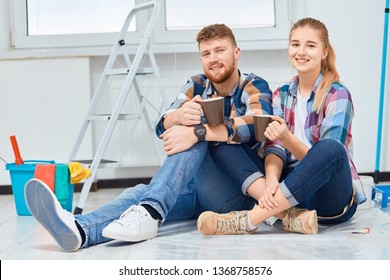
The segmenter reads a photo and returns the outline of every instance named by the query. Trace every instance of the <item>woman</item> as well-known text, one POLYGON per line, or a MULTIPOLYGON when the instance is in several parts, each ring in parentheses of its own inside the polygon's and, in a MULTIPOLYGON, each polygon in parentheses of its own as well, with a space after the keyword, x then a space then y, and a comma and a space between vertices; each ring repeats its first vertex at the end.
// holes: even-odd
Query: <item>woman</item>
POLYGON ((339 80, 339 76, 335 66, 335 53, 330 43, 326 26, 316 19, 304 18, 295 23, 290 31, 288 52, 291 65, 297 70, 298 75, 275 91, 272 98, 274 114, 273 120, 264 133, 268 140, 262 153, 265 158, 265 177, 255 180, 243 191, 258 200, 258 205, 249 211, 236 211, 225 214, 218 214, 210 211, 202 213, 198 220, 198 229, 203 235, 226 234, 246 234, 254 232, 261 223, 273 215, 280 218, 286 231, 313 234, 318 233, 318 223, 335 224, 347 221, 353 217, 358 205, 366 200, 358 174, 352 160, 352 136, 351 132, 353 113, 352 99, 349 91, 339 80))

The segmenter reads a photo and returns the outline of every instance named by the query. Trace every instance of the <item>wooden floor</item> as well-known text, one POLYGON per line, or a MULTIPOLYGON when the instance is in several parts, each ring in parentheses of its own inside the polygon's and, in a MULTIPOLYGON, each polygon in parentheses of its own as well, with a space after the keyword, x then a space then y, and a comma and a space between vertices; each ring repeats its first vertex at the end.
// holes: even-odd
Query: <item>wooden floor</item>
MULTIPOLYGON (((63 252, 41 225, 31 216, 17 216, 12 195, 0 195, 0 256, 1 260, 152 260, 232 260, 236 259, 245 260, 284 260, 288 259, 297 260, 319 260, 323 259, 356 260, 390 260, 390 207, 382 209, 379 201, 373 201, 371 209, 361 209, 352 220, 341 225, 326 227, 320 227, 319 235, 303 235, 284 232, 278 222, 272 224, 262 224, 255 234, 244 236, 220 236, 204 237, 196 230, 195 221, 190 221, 167 223, 161 227, 157 238, 139 243, 133 243, 113 241, 95 246, 72 253, 63 252), (368 234, 355 234, 365 228, 371 229, 368 234)), ((90 193, 84 208, 84 213, 99 207, 120 193, 123 189, 101 189, 96 192, 90 193)), ((78 202, 79 192, 74 194, 74 207, 78 202)))

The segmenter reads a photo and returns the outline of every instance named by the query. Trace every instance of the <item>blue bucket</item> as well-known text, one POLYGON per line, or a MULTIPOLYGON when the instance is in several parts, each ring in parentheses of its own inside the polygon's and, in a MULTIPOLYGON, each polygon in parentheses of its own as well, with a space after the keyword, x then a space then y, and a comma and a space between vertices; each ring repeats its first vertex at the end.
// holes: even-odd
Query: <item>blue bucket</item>
MULTIPOLYGON (((17 214, 21 216, 32 216, 27 206, 24 196, 24 187, 27 181, 34 178, 35 168, 37 164, 55 164, 55 161, 39 160, 26 160, 23 164, 17 165, 13 163, 6 164, 6 170, 9 170, 11 179, 12 187, 16 208, 17 214)), ((72 211, 73 194, 74 190, 74 186, 69 182, 68 186, 69 188, 69 197, 64 208, 66 210, 70 212, 72 211)))

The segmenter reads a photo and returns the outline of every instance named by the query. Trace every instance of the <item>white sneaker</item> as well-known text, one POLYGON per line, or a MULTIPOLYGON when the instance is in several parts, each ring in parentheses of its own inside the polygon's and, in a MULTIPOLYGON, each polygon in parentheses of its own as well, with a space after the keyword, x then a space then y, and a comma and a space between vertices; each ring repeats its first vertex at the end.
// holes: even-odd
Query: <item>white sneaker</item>
POLYGON ((82 240, 79 230, 77 228, 74 215, 63 209, 51 189, 43 182, 38 179, 30 179, 25 185, 24 191, 26 203, 31 213, 36 219, 50 234, 64 251, 69 252, 75 251, 80 248, 82 240))
POLYGON ((153 219, 147 210, 142 206, 137 205, 133 205, 122 214, 118 220, 112 222, 107 226, 103 229, 102 234, 105 237, 124 241, 135 242, 141 241, 157 237, 158 225, 158 220, 153 219))

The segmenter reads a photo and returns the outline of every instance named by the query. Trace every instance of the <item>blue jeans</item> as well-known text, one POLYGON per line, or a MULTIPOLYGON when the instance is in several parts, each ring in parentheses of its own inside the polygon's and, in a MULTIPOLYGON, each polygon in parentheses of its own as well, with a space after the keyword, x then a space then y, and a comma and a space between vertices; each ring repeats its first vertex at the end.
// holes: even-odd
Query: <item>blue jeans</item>
POLYGON ((83 248, 111 240, 102 236, 102 230, 110 223, 119 218, 121 214, 131 206, 138 204, 148 204, 154 207, 160 214, 164 221, 173 221, 197 218, 203 211, 209 210, 222 213, 238 210, 247 210, 252 209, 256 202, 254 199, 242 193, 238 184, 233 181, 222 172, 211 157, 208 148, 208 142, 202 142, 196 144, 186 151, 167 157, 159 171, 154 175, 149 185, 141 184, 126 189, 116 198, 100 208, 94 211, 81 215, 76 215, 76 219, 86 234, 86 239, 83 248))
POLYGON ((345 147, 338 141, 331 139, 324 139, 315 143, 306 155, 294 169, 285 168, 283 175, 284 180, 280 184, 280 188, 291 204, 300 208, 315 209, 319 217, 328 217, 323 219, 319 218, 319 223, 326 224, 335 224, 347 221, 353 216, 357 209, 357 205, 354 201, 352 205, 341 217, 331 218, 341 214, 346 206, 350 203, 353 198, 353 190, 351 172, 347 153, 345 147))
MULTIPOLYGON (((357 204, 353 203, 344 214, 340 215, 353 198, 353 192, 352 181, 348 157, 344 146, 338 141, 331 139, 323 139, 314 144, 305 157, 295 166, 292 165, 284 167, 279 187, 292 206, 296 206, 300 208, 305 208, 310 210, 315 209, 319 217, 327 217, 325 218, 319 218, 319 222, 325 224, 334 224, 344 222, 350 219, 356 211, 357 204), (332 218, 339 215, 341 217, 332 218)), ((253 159, 257 156, 255 151, 251 149, 237 149, 230 149, 230 157, 236 161, 226 161, 221 166, 226 175, 234 176, 234 180, 238 183, 245 183, 245 176, 254 172, 257 165, 260 171, 264 171, 258 163, 253 159), (236 168, 239 166, 243 168, 236 168)), ((213 148, 212 154, 216 162, 222 162, 225 153, 226 145, 218 145, 213 148)))
POLYGON ((264 161, 257 155, 256 150, 251 147, 254 146, 246 143, 239 145, 235 145, 223 143, 215 143, 210 145, 210 154, 222 171, 232 180, 240 186, 243 194, 247 194, 247 189, 255 180, 264 176, 265 172, 264 165, 264 161))

